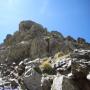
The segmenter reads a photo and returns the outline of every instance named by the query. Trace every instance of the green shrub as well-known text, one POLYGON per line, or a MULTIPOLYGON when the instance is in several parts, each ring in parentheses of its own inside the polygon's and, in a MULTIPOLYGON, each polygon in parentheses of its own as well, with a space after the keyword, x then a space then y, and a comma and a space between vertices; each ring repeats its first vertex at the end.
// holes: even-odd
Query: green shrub
POLYGON ((53 70, 51 64, 47 61, 43 62, 40 66, 40 68, 41 68, 43 73, 52 74, 53 72, 53 70))

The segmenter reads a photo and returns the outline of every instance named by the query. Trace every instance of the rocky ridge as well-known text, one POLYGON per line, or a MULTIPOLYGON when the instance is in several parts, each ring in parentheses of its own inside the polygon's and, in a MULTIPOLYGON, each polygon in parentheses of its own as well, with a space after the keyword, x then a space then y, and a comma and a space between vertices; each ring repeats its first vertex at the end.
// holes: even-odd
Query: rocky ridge
POLYGON ((70 36, 65 37, 60 33, 56 31, 47 32, 49 31, 41 25, 35 22, 31 21, 21 21, 19 25, 19 31, 17 31, 12 35, 9 34, 7 35, 5 40, 4 40, 3 44, 0 45, 0 88, 3 89, 13 89, 18 90, 16 89, 23 90, 67 90, 68 87, 68 90, 90 90, 90 80, 89 82, 90 77, 89 72, 90 74, 90 44, 86 42, 86 40, 82 38, 79 38, 76 40, 70 36), (83 85, 83 89, 82 87, 83 85))

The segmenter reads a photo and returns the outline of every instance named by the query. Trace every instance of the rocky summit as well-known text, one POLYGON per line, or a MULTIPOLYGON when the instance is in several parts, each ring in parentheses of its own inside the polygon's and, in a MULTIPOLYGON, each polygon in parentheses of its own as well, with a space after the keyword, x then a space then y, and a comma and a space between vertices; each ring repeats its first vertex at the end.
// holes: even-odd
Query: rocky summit
POLYGON ((13 35, 9 34, 7 35, 2 44, 0 44, 0 90, 90 90, 90 43, 89 43, 83 38, 79 37, 77 40, 70 36, 64 37, 60 32, 54 31, 49 32, 47 28, 42 26, 42 25, 37 23, 33 21, 27 20, 29 21, 21 21, 19 25, 19 30, 14 33, 13 35))

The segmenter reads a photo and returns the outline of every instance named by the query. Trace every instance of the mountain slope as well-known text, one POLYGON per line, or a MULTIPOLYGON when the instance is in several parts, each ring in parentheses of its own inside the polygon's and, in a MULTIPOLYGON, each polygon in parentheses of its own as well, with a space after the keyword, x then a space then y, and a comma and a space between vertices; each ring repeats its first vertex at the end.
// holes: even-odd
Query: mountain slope
MULTIPOLYGON (((51 56, 55 55, 55 53, 60 52, 62 52, 66 54, 69 52, 73 51, 75 49, 79 49, 81 48, 86 49, 90 49, 90 44, 85 41, 86 40, 82 38, 78 38, 77 40, 74 39, 70 36, 64 37, 60 32, 54 31, 49 32, 48 30, 41 25, 33 21, 22 21, 21 23, 20 21, 19 27, 19 31, 17 31, 12 35, 8 34, 5 39, 3 45, 2 47, 1 45, 1 50, 3 46, 4 47, 6 47, 2 49, 4 49, 4 53, 8 52, 10 53, 7 53, 5 57, 7 57, 7 59, 16 61, 16 62, 20 62, 22 60, 27 57, 29 57, 33 59, 40 57, 51 56), (19 61, 18 60, 19 58, 19 61)), ((1 53, 3 53, 2 50, 1 53)))

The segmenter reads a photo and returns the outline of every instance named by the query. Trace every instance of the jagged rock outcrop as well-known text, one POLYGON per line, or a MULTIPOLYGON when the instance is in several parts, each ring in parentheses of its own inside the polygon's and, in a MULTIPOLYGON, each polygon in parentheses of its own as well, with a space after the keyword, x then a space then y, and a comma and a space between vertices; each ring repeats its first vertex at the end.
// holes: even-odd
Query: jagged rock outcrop
POLYGON ((59 59, 58 60, 55 64, 54 62, 54 69, 56 70, 57 74, 56 78, 53 80, 52 90, 67 90, 67 88, 70 90, 89 90, 90 88, 89 84, 90 82, 88 79, 87 81, 87 75, 89 74, 90 70, 90 50, 82 50, 78 49, 80 50, 75 50, 74 52, 69 55, 63 57, 59 59), (67 77, 67 78, 65 77, 66 75, 67 77), (83 87, 81 86, 84 85, 83 87), (65 76, 62 76, 63 75, 65 76))
POLYGON ((22 31, 20 32, 28 30, 32 27, 32 25, 36 23, 32 21, 27 20, 29 21, 24 21, 20 22, 19 27, 19 31, 22 31))
POLYGON ((76 40, 72 37, 71 36, 67 36, 66 38, 60 33, 56 31, 52 31, 50 32, 45 28, 41 25, 35 22, 31 21, 21 21, 19 25, 19 30, 17 31, 12 35, 8 34, 5 39, 3 43, 0 46, 0 79, 1 77, 0 85, 5 87, 5 82, 9 82, 9 83, 8 87, 13 88, 14 87, 19 89, 20 90, 27 90, 25 89, 32 90, 78 90, 90 90, 90 82, 88 78, 87 78, 90 72, 90 43, 87 43, 85 39, 81 38, 79 38, 76 40), (54 54, 59 53, 56 55, 54 54), (1 82, 5 81, 4 82, 4 83, 1 82), (82 87, 83 85, 83 89, 82 87))
POLYGON ((56 38, 60 41, 63 41, 64 39, 64 37, 60 32, 56 31, 51 31, 51 35, 56 38))
POLYGON ((73 39, 73 37, 69 36, 65 38, 62 34, 56 31, 54 31, 48 32, 46 28, 45 28, 41 25, 33 21, 26 20, 28 21, 21 21, 19 25, 19 31, 17 31, 12 35, 8 34, 3 44, 7 47, 5 48, 9 47, 8 52, 10 53, 5 56, 5 57, 9 58, 9 60, 13 59, 12 60, 16 59, 14 60, 20 59, 17 61, 20 61, 27 57, 29 57, 33 59, 40 57, 52 56, 56 55, 54 54, 58 52, 64 52, 62 53, 66 54, 73 51, 73 50, 79 48, 77 49, 81 48, 90 49, 90 47, 89 43, 85 43, 87 42, 82 38, 78 38, 77 40, 73 39), (27 45, 26 46, 26 41, 29 44, 27 45))
POLYGON ((9 51, 7 55, 8 58, 7 61, 10 65, 13 61, 14 62, 19 63, 20 61, 28 57, 29 57, 29 48, 30 50, 29 45, 31 45, 27 42, 23 42, 25 41, 19 43, 16 45, 12 45, 14 46, 9 47, 9 51))
POLYGON ((72 42, 76 42, 76 41, 73 37, 69 36, 68 36, 64 39, 72 42))
POLYGON ((6 39, 4 41, 6 45, 11 45, 12 43, 12 39, 13 41, 12 36, 13 35, 9 34, 6 36, 6 39))
POLYGON ((72 74, 76 77, 80 79, 81 78, 86 78, 87 74, 89 74, 90 70, 90 50, 85 51, 81 50, 80 51, 76 50, 75 52, 71 54, 72 59, 73 58, 71 67, 72 71, 72 74))
POLYGON ((50 82, 50 78, 48 77, 43 77, 42 75, 41 84, 42 90, 50 90, 51 88, 51 84, 53 83, 50 82))
POLYGON ((29 69, 25 74, 24 79, 24 83, 27 88, 27 89, 32 90, 42 90, 40 84, 41 86, 41 75, 34 70, 33 69, 29 69))
POLYGON ((87 41, 83 38, 78 37, 80 38, 77 39, 77 43, 81 44, 85 44, 86 42, 87 41))
POLYGON ((59 52, 61 47, 60 48, 60 44, 56 38, 51 38, 49 41, 49 50, 50 56, 54 56, 55 54, 55 53, 59 52))
MULTIPOLYGON (((79 50, 81 49, 73 51, 71 54, 70 54, 62 56, 56 56, 48 58, 49 57, 45 58, 41 59, 42 58, 38 58, 32 61, 31 60, 30 58, 27 58, 22 61, 18 64, 17 65, 14 61, 13 63, 10 67, 6 64, 1 64, 0 67, 1 68, 0 70, 2 78, 8 82, 9 82, 9 87, 11 84, 13 89, 13 87, 18 88, 22 88, 30 90, 67 90, 67 87, 70 90, 90 90, 90 81, 87 77, 90 71, 90 50, 79 50), (51 65, 52 70, 54 70, 54 72, 52 73, 46 73, 48 72, 43 73, 40 67, 41 65, 47 68, 48 67, 50 67, 47 65, 51 65), (45 62, 46 62, 46 64, 42 63, 45 62), (82 86, 83 84, 83 88, 82 86)), ((48 69, 49 71, 49 68, 48 69)))
POLYGON ((46 41, 42 38, 35 38, 34 40, 33 38, 31 45, 30 54, 31 58, 35 58, 33 59, 37 58, 44 57, 48 55, 48 50, 47 52, 48 45, 46 41))

